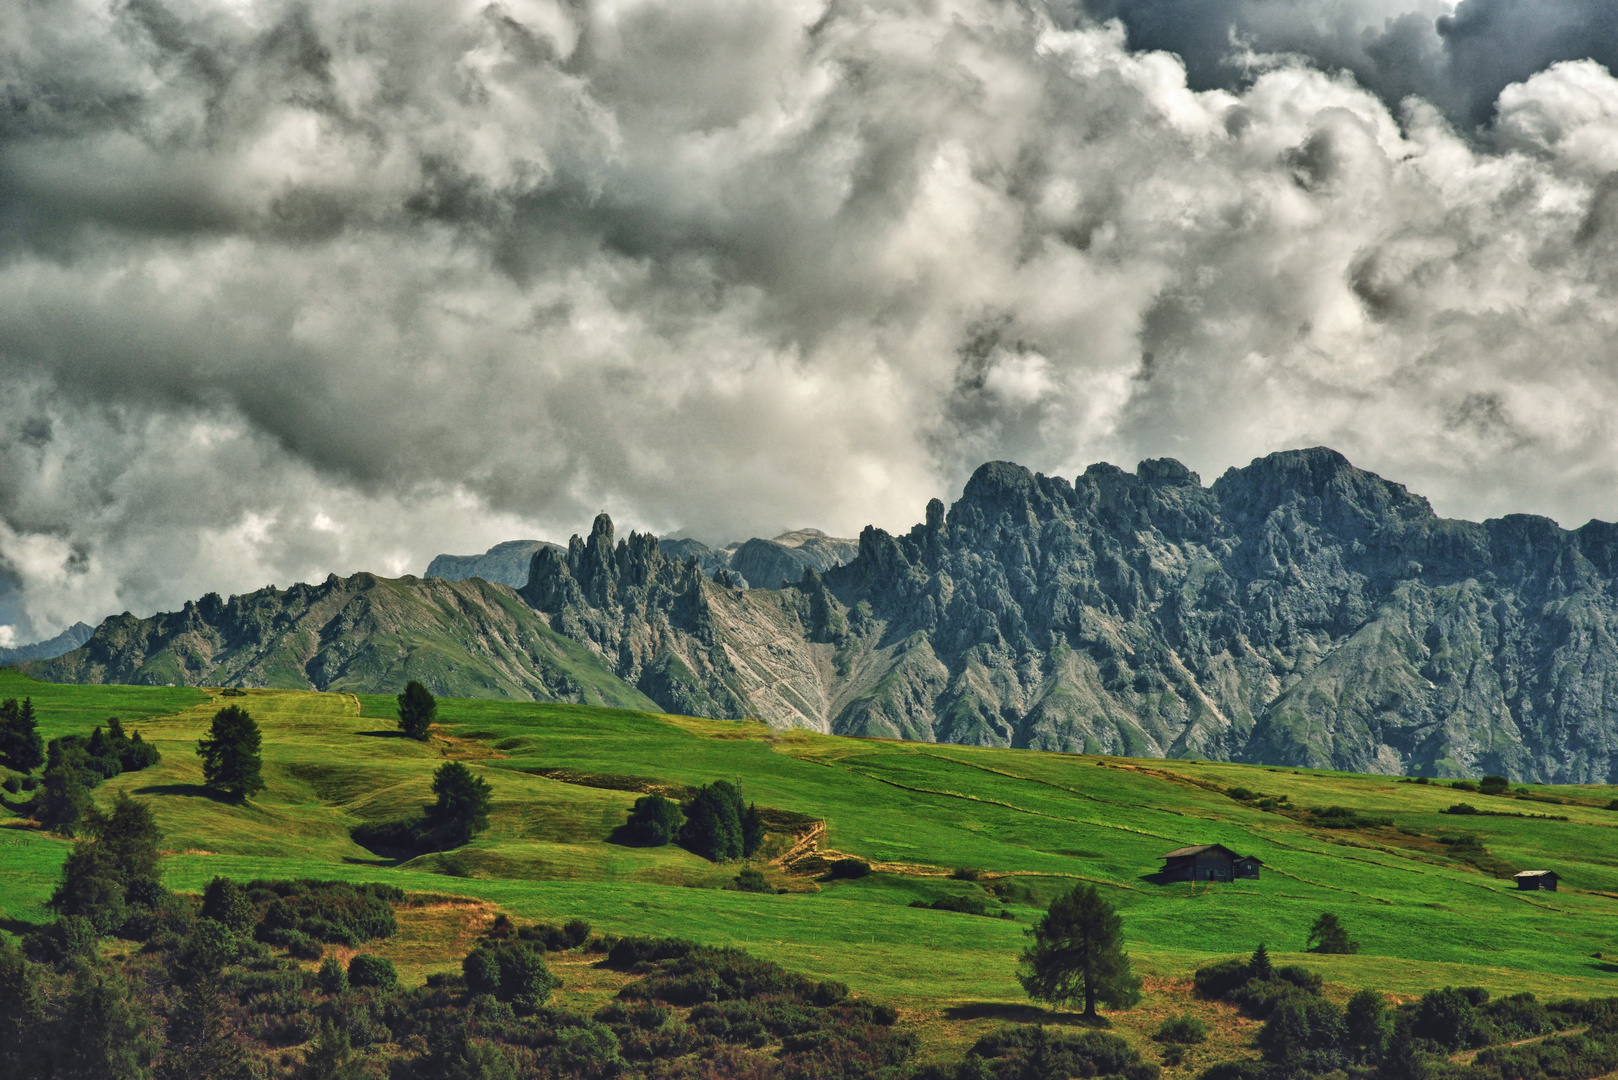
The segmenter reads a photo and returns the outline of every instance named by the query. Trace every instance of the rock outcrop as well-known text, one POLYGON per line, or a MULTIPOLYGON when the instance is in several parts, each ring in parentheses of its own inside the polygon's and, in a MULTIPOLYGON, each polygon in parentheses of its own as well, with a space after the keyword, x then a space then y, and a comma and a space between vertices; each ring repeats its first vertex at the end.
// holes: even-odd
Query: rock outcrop
POLYGON ((518 588, 525 584, 533 554, 542 547, 557 547, 545 541, 529 540, 515 540, 497 544, 482 555, 461 556, 442 554, 432 559, 424 577, 456 581, 479 577, 486 581, 518 588))
POLYGON ((1207 486, 1175 460, 1143 461, 1134 472, 1097 464, 1071 483, 1001 462, 981 467, 949 510, 935 499, 922 522, 901 537, 868 527, 853 562, 821 574, 809 570, 788 590, 739 592, 663 555, 649 536, 616 542, 606 518, 564 554, 539 553, 522 594, 562 633, 589 645, 621 676, 667 708, 864 735, 1138 755, 1198 756, 1394 773, 1473 775, 1492 770, 1530 781, 1611 782, 1618 770, 1618 527, 1596 521, 1570 533, 1547 519, 1519 516, 1479 523, 1438 519, 1426 501, 1322 448, 1270 455, 1207 486))

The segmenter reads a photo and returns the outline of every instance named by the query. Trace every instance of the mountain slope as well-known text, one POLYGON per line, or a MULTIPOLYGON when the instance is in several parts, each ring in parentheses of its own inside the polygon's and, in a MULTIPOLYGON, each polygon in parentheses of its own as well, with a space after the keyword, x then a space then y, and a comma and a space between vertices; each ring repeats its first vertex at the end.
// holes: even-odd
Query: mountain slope
POLYGON ((854 562, 775 593, 736 593, 662 557, 649 537, 614 543, 609 519, 563 552, 539 552, 523 594, 562 632, 599 650, 617 672, 667 708, 911 739, 1140 755, 1201 756, 1396 773, 1470 775, 1497 770, 1522 779, 1606 782, 1618 769, 1618 527, 1595 521, 1572 533, 1527 515, 1480 523, 1440 520, 1424 500, 1322 448, 1270 455, 1207 486, 1174 460, 1143 461, 1134 475, 1103 463, 1069 483, 1002 462, 982 466, 949 512, 935 499, 922 523, 900 538, 868 527, 854 562))
POLYGON ((127 614, 106 620, 84 646, 59 658, 24 665, 28 673, 50 681, 264 687, 350 691, 389 691, 417 678, 438 694, 577 702, 654 709, 653 703, 612 675, 590 651, 550 630, 543 619, 506 588, 476 578, 457 582, 409 577, 391 580, 359 573, 345 580, 332 576, 319 586, 301 584, 284 591, 271 588, 225 601, 213 593, 177 612, 141 619, 127 614))
POLYGON ((53 638, 14 648, 0 648, 0 665, 10 665, 28 661, 54 658, 81 646, 93 635, 95 629, 79 621, 53 638))
POLYGON ((541 547, 554 546, 545 541, 517 540, 497 544, 482 555, 461 556, 442 554, 431 560, 424 577, 456 581, 479 577, 490 582, 517 588, 526 583, 528 568, 534 553, 541 547))

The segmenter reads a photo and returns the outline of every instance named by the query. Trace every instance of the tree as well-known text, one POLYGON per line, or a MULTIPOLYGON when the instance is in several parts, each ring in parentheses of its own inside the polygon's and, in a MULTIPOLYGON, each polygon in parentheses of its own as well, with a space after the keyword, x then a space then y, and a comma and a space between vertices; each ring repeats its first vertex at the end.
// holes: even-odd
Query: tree
POLYGON ((45 1006, 38 982, 38 971, 8 939, 0 935, 0 1075, 17 1080, 38 1080, 46 1074, 48 1059, 45 1031, 45 1006))
POLYGON ((243 1049, 231 1033, 223 1000, 213 979, 203 978, 183 990, 179 1007, 170 1022, 167 1048, 156 1071, 157 1080, 249 1080, 252 1072, 243 1049))
POLYGON ((686 821, 681 831, 681 843, 691 851, 718 862, 744 857, 745 847, 742 824, 743 807, 738 789, 727 781, 717 781, 703 787, 684 808, 686 821))
POLYGON ((236 934, 246 934, 254 927, 256 914, 254 906, 241 887, 229 878, 216 876, 205 889, 201 913, 201 917, 215 919, 236 934))
POLYGON ((145 1080, 149 1075, 149 1063, 154 1047, 150 1037, 152 1019, 131 996, 127 983, 117 974, 79 963, 63 1009, 60 1024, 65 1037, 57 1038, 56 1080, 145 1080))
POLYGON ((492 805, 492 790, 488 782, 475 775, 461 762, 450 762, 440 767, 434 774, 432 789, 438 800, 429 811, 435 834, 447 846, 457 846, 469 842, 473 835, 487 828, 489 811, 492 805))
POLYGON ((1381 995, 1371 990, 1361 990, 1350 998, 1344 1010, 1346 1036, 1345 1043, 1350 1055, 1358 1062, 1373 1065, 1381 1061, 1388 1045, 1390 1034, 1390 1027, 1385 1003, 1381 995))
POLYGON ((159 875, 161 831, 149 806, 145 801, 132 799, 127 792, 119 792, 109 812, 103 812, 92 806, 86 816, 86 828, 96 843, 106 851, 121 881, 127 887, 138 881, 156 879, 159 875))
POLYGON ((25 698, 20 706, 14 698, 0 702, 0 761, 16 771, 30 773, 46 761, 44 742, 37 730, 37 722, 31 698, 25 698))
POLYGON ((50 746, 50 760, 44 774, 40 792, 35 796, 34 809, 35 817, 61 835, 72 836, 90 806, 90 791, 100 779, 100 774, 89 767, 89 759, 82 746, 75 744, 62 745, 59 740, 53 740, 50 746))
POLYGON ((1061 1006, 1083 999, 1085 1017, 1095 1017, 1097 1001, 1116 1008, 1129 1008, 1140 1000, 1140 980, 1132 972, 1129 959, 1122 946, 1122 919, 1092 885, 1082 884, 1053 900, 1045 916, 1029 932, 1035 943, 1021 953, 1018 978, 1031 997, 1061 1006))
POLYGON ((397 703, 400 727, 406 736, 421 741, 428 740, 430 726, 436 719, 437 701, 421 682, 412 680, 407 685, 405 691, 397 696, 397 703))
POLYGON ((741 826, 744 856, 751 858, 762 847, 766 833, 764 822, 755 805, 750 803, 741 819, 741 826))
POLYGON ((1275 978, 1274 968, 1268 956, 1265 944, 1261 942, 1256 949, 1247 965, 1247 978, 1265 981, 1269 981, 1275 978))
POLYGON ((212 720, 209 737, 198 742, 198 754, 203 759, 205 784, 237 801, 244 801, 264 788, 261 751, 262 739, 259 727, 246 710, 234 705, 221 709, 212 720))
POLYGON ((330 1017, 321 1019, 319 1030, 301 1070, 295 1074, 299 1080, 361 1080, 365 1074, 363 1063, 356 1058, 346 1028, 333 1022, 330 1017))
POLYGON ((1312 926, 1307 941, 1307 951, 1324 954, 1353 954, 1359 952, 1359 944, 1351 940, 1347 931, 1335 914, 1329 913, 1322 913, 1312 926))
POLYGON ((683 818, 679 806, 674 802, 660 795, 652 794, 637 799, 628 815, 627 831, 636 842, 648 846, 663 846, 673 841, 678 837, 683 818))

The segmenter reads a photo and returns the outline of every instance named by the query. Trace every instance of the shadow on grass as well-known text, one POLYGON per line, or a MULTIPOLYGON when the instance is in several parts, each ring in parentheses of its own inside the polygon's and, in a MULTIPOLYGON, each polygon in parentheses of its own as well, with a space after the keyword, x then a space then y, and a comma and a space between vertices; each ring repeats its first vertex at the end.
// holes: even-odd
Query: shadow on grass
POLYGON ((1185 882, 1183 877, 1170 877, 1161 871, 1153 873, 1139 876, 1137 880, 1147 884, 1160 886, 1185 882))
POLYGON ((201 798, 228 805, 238 805, 238 800, 228 795, 202 785, 188 784, 165 784, 145 786, 135 789, 134 794, 147 795, 170 795, 201 798))
POLYGON ((1618 973, 1618 964, 1608 961, 1589 964, 1588 966, 1597 971, 1608 974, 1618 973))
POLYGON ((0 931, 4 931, 20 937, 33 932, 45 929, 50 924, 40 923, 33 923, 22 919, 7 916, 0 918, 0 931))
POLYGON ((378 729, 353 733, 359 736, 375 738, 408 738, 403 731, 397 730, 378 729))
POLYGON ((395 868, 415 857, 415 853, 407 854, 401 854, 396 857, 389 857, 378 853, 376 858, 365 858, 353 856, 343 856, 342 860, 345 864, 386 868, 395 868))
POLYGON ((1104 1017, 1085 1018, 1082 1014, 1055 1011, 1029 1003, 997 1002, 967 1002, 944 1010, 943 1015, 952 1020, 996 1019, 1014 1023, 1101 1028, 1110 1028, 1112 1024, 1104 1017))

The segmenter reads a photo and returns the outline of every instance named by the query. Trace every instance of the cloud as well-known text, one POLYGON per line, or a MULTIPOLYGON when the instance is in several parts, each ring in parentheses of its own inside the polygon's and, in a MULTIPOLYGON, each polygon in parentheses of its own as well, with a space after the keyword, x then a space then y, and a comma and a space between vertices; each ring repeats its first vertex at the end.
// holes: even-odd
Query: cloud
MULTIPOLYGON (((604 508, 626 525, 725 540, 811 524, 846 536, 868 522, 901 529, 991 456, 1072 474, 1094 460, 1176 455, 1207 476, 1271 449, 1324 442, 1430 496, 1449 514, 1547 511, 1572 523, 1614 511, 1612 277, 1618 206, 1605 164, 1618 83, 1589 61, 1535 70, 1504 89, 1492 142, 1459 135, 1438 104, 1389 105, 1389 93, 1330 71, 1302 45, 1254 67, 1231 89, 1195 81, 1175 55, 1131 49, 1121 26, 990 0, 484 2, 41 0, 0 16, 10 84, 0 109, 0 622, 43 637, 78 619, 362 569, 418 573, 431 555, 523 536, 563 539, 604 508)), ((1403 8, 1343 5, 1315 21, 1366 54, 1403 8)), ((1467 0, 1453 25, 1488 23, 1467 0)), ((1270 4, 1277 26, 1302 6, 1270 4)))
POLYGON ((1454 123, 1468 131, 1490 124, 1500 92, 1559 61, 1594 60, 1610 69, 1618 64, 1618 12, 1608 0, 1353 0, 1080 0, 1064 8, 1068 21, 1119 19, 1126 25, 1134 48, 1171 50, 1185 59, 1193 87, 1204 88, 1242 86, 1276 54, 1293 54, 1324 70, 1347 71, 1396 110, 1406 97, 1414 94, 1441 108, 1454 123))

